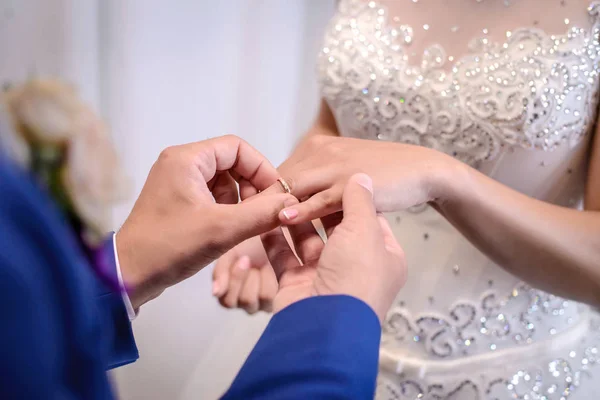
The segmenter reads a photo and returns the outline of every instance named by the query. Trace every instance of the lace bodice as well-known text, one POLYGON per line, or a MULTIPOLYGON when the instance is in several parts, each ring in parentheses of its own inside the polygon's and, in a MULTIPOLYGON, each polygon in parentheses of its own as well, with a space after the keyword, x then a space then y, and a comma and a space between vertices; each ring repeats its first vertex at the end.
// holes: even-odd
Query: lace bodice
MULTIPOLYGON (((385 7, 373 1, 343 0, 329 28, 320 59, 320 74, 324 95, 331 105, 343 135, 418 144, 438 149, 473 165, 496 158, 503 148, 513 146, 551 150, 563 143, 574 145, 590 130, 596 113, 599 52, 599 23, 595 23, 588 29, 572 26, 562 35, 550 35, 535 27, 506 31, 506 41, 497 42, 484 36, 473 39, 469 45, 469 53, 457 59, 448 55, 440 45, 433 44, 424 51, 420 65, 412 66, 409 62, 409 45, 416 34, 412 26, 391 19, 385 7)), ((589 11, 593 18, 598 19, 600 6, 593 2, 589 11)))
MULTIPOLYGON (((600 71, 600 1, 591 2, 584 18, 564 17, 561 34, 549 34, 538 20, 523 28, 512 27, 495 37, 484 24, 478 36, 468 42, 466 54, 459 56, 456 50, 437 43, 436 37, 418 38, 435 30, 414 15, 415 22, 403 17, 401 10, 425 0, 399 0, 393 1, 339 0, 338 11, 328 27, 319 60, 319 76, 323 94, 334 115, 341 134, 358 138, 416 144, 440 150, 474 167, 493 178, 532 197, 568 207, 579 207, 582 200, 589 140, 597 118, 600 71), (421 53, 414 49, 419 42, 421 53)), ((562 393, 575 385, 577 374, 598 360, 596 347, 575 350, 582 337, 588 336, 590 314, 587 307, 529 287, 485 257, 436 212, 424 207, 390 216, 395 234, 407 253, 409 268, 408 284, 399 295, 384 325, 381 362, 385 378, 395 374, 405 379, 394 387, 396 395, 383 398, 409 399, 411 394, 428 393, 436 399, 506 398, 537 399, 534 394, 562 393), (527 370, 551 349, 562 352, 560 357, 547 362, 526 391, 531 397, 518 396, 507 375, 522 383, 527 370), (492 388, 499 384, 514 397, 494 396, 492 388), (463 396, 463 390, 473 390, 479 397, 463 396), (448 398, 457 389, 462 395, 448 398)), ((565 1, 553 0, 560 7, 576 15, 574 6, 565 7, 565 1)), ((476 7, 494 0, 464 0, 476 7)), ((448 35, 462 28, 449 22, 448 35)))

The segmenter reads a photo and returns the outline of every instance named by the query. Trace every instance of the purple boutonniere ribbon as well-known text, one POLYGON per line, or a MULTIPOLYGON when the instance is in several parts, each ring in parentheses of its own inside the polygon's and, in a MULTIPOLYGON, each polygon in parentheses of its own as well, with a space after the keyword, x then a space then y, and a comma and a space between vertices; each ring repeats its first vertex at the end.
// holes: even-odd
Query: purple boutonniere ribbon
MULTIPOLYGON (((122 286, 117 274, 117 268, 115 262, 113 246, 112 234, 109 238, 99 245, 94 247, 86 245, 92 267, 97 276, 114 292, 119 293, 123 291, 127 291, 127 287, 122 286)), ((83 239, 81 243, 85 243, 83 239)))

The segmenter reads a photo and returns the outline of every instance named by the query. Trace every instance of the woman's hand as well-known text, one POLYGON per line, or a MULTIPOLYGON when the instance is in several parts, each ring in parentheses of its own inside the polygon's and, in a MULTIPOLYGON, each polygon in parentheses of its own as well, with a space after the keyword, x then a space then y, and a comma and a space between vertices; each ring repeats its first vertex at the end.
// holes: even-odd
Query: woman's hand
POLYGON ((396 211, 439 199, 443 195, 444 187, 455 172, 461 169, 461 163, 440 152, 422 147, 395 143, 315 135, 307 138, 287 161, 278 168, 279 172, 290 186, 292 194, 303 202, 283 210, 280 214, 281 222, 288 224, 296 224, 316 219, 341 210, 343 189, 351 175, 362 172, 372 177, 374 182, 374 202, 378 212, 387 212, 396 211))
POLYGON ((249 239, 232 249, 220 258, 213 269, 213 295, 218 298, 221 305, 226 308, 242 308, 249 314, 253 314, 259 311, 271 312, 274 299, 278 289, 278 285, 276 277, 260 239, 257 235, 256 237, 249 239))
MULTIPOLYGON (((354 173, 365 172, 374 179, 374 202, 378 212, 384 212, 400 210, 419 204, 438 199, 443 189, 444 181, 452 169, 461 164, 441 153, 427 148, 386 142, 378 142, 313 134, 307 136, 288 160, 279 167, 279 172, 290 186, 293 194, 298 198, 307 200, 303 203, 286 208, 280 214, 281 221, 286 224, 298 224, 330 215, 342 209, 342 194, 348 180, 354 173)), ((251 314, 257 311, 271 311, 272 305, 278 285, 270 263, 258 238, 253 238, 236 247, 220 258, 213 272, 213 293, 225 308, 242 308, 251 314)), ((268 189, 282 190, 277 184, 268 189)))

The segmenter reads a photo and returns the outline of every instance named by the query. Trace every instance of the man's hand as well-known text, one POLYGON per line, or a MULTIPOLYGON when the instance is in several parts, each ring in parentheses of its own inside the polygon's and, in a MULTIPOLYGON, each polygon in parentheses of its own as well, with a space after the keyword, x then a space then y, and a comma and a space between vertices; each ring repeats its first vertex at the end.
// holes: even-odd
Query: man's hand
POLYGON ((206 141, 171 147, 164 150, 152 168, 142 191, 131 213, 117 235, 117 250, 124 280, 130 291, 130 296, 134 309, 160 294, 164 289, 190 277, 234 246, 249 238, 270 230, 279 225, 278 212, 286 206, 297 202, 293 195, 277 193, 263 193, 238 203, 239 197, 236 181, 240 182, 240 187, 260 191, 274 183, 278 177, 276 169, 257 151, 241 139, 234 136, 225 136, 206 141))
POLYGON ((334 214, 321 219, 330 239, 324 245, 311 223, 300 224, 289 228, 300 263, 289 246, 280 227, 261 236, 268 257, 279 281, 280 287, 273 304, 275 313, 295 302, 311 296, 323 295, 346 294, 362 300, 370 306, 382 321, 400 288, 404 285, 406 278, 406 264, 404 254, 396 240, 386 220, 376 214, 372 194, 372 180, 364 174, 358 174, 351 177, 343 193, 343 213, 334 214))

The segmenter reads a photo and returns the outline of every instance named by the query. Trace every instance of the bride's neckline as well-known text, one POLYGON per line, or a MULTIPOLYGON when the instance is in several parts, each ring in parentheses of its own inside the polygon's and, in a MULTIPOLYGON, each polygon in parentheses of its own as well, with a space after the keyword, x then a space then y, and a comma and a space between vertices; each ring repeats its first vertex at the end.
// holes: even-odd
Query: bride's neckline
MULTIPOLYGON (((418 66, 410 63, 409 57, 409 46, 413 40, 415 29, 410 24, 403 24, 397 16, 392 17, 387 6, 378 1, 352 0, 340 0, 340 3, 359 4, 368 12, 370 18, 374 18, 377 26, 375 36, 402 58, 406 75, 424 79, 423 76, 434 71, 445 75, 457 72, 460 66, 468 62, 484 57, 486 53, 494 52, 503 52, 523 34, 535 35, 539 40, 554 44, 554 47, 547 51, 551 54, 559 52, 560 46, 565 44, 577 37, 591 38, 592 32, 596 33, 600 28, 600 0, 591 1, 587 9, 589 15, 594 21, 591 28, 581 28, 574 24, 567 27, 565 32, 550 34, 544 29, 537 26, 522 26, 506 31, 506 41, 490 40, 485 28, 480 35, 468 40, 467 51, 457 58, 448 54, 443 46, 439 44, 435 44, 425 47, 419 60, 417 55, 413 52, 414 60, 420 61, 418 66)), ((357 25, 356 21, 352 18, 350 25, 357 25)), ((415 84, 420 85, 419 78, 415 84)), ((473 0, 479 2, 484 0, 473 0)))

